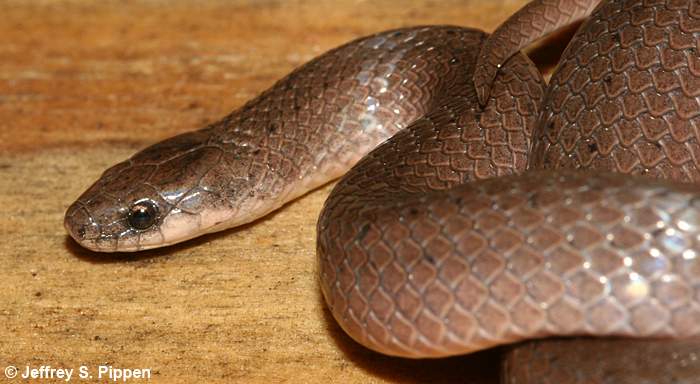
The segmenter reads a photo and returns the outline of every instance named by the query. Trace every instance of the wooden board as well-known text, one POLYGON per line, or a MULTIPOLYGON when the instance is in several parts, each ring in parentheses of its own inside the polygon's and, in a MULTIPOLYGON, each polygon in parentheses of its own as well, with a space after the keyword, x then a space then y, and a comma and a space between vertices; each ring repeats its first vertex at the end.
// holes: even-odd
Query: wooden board
POLYGON ((91 2, 69 1, 0 2, 0 299, 0 366, 71 368, 87 367, 96 380, 98 365, 132 369, 149 368, 154 382, 475 382, 481 378, 495 383, 495 352, 432 361, 415 361, 381 356, 354 343, 339 328, 325 308, 316 280, 315 221, 330 187, 316 191, 251 225, 137 256, 122 259, 86 251, 68 238, 61 224, 66 207, 108 167, 150 143, 213 121, 239 106, 297 66, 328 49, 359 36, 391 28, 424 24, 456 24, 491 30, 526 1, 345 1, 340 2, 214 1, 203 2, 165 1, 91 2))

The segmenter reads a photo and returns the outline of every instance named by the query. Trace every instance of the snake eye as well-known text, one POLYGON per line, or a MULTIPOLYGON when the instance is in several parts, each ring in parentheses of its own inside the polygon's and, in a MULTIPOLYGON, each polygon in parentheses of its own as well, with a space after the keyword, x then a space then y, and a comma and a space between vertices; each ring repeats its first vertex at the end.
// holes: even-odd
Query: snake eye
POLYGON ((158 208, 156 204, 149 200, 142 200, 144 201, 139 201, 133 204, 130 209, 127 217, 129 225, 134 229, 143 230, 147 229, 153 225, 156 221, 158 213, 158 208))

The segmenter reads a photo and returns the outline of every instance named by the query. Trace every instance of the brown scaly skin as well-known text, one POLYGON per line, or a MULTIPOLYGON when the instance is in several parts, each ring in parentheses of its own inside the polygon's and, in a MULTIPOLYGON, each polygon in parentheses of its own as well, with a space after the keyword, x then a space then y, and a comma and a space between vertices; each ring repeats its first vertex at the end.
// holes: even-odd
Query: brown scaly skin
MULTIPOLYGON (((318 252, 320 261, 322 290, 335 317, 347 332, 364 345, 384 353, 410 357, 435 357, 466 353, 501 344, 552 335, 578 335, 650 337, 691 337, 700 334, 700 301, 694 292, 700 263, 694 250, 700 246, 700 191, 692 184, 677 184, 647 178, 567 170, 527 172, 521 175, 480 180, 443 190, 428 187, 433 175, 417 176, 422 164, 393 166, 383 173, 384 187, 357 194, 362 185, 367 185, 385 156, 379 153, 383 146, 371 153, 338 184, 324 209, 319 224, 318 252), (395 182, 399 173, 411 175, 412 184, 403 186, 395 182)), ((421 154, 417 152, 394 154, 409 164, 421 154)))
POLYGON ((488 99, 492 83, 501 65, 514 54, 527 46, 534 41, 564 26, 574 23, 587 17, 599 2, 599 0, 534 0, 510 17, 507 22, 501 25, 482 46, 473 76, 475 86, 480 105, 484 105, 488 99))
POLYGON ((542 114, 538 123, 530 167, 540 169, 574 168, 603 170, 683 181, 700 182, 700 146, 697 127, 700 121, 700 2, 685 1, 647 1, 648 6, 641 6, 641 1, 617 1, 604 3, 582 27, 568 46, 550 83, 542 114))
MULTIPOLYGON (((699 58, 697 52, 700 30, 700 3, 687 1, 665 1, 647 2, 643 7, 640 1, 605 2, 581 27, 564 54, 552 79, 537 127, 530 169, 593 169, 635 174, 682 181, 700 182, 698 132, 693 128, 699 121, 700 107, 698 101, 699 58)), ((621 340, 588 340, 534 341, 511 349, 508 353, 502 381, 510 383, 547 382, 556 383, 698 383, 700 341, 692 338, 680 341, 658 340, 621 340)), ((691 317, 697 323, 700 315, 691 317)), ((510 30, 507 22, 502 30, 510 30)))
POLYGON ((302 66, 238 110, 211 126, 157 143, 110 169, 69 207, 65 217, 65 226, 69 234, 83 246, 101 252, 133 251, 164 246, 214 231, 237 226, 262 216, 300 195, 341 175, 371 149, 435 107, 445 95, 459 70, 485 37, 482 33, 462 28, 433 26, 408 28, 384 32, 358 39, 335 49, 302 66), (133 228, 129 221, 129 212, 143 200, 158 207, 155 222, 146 229, 133 228))
MULTIPOLYGON (((465 353, 495 345, 550 335, 604 335, 689 338, 700 335, 700 256, 696 254, 700 232, 700 195, 696 186, 603 172, 548 169, 520 174, 528 165, 549 168, 586 168, 584 152, 571 152, 572 144, 590 137, 570 133, 560 121, 564 116, 571 127, 587 127, 578 97, 555 92, 556 86, 584 92, 593 109, 601 99, 608 101, 600 111, 604 126, 595 146, 587 146, 593 164, 610 164, 603 160, 628 138, 615 140, 610 134, 625 115, 609 113, 614 107, 635 107, 624 98, 637 91, 655 91, 643 82, 626 82, 624 88, 603 76, 604 88, 586 88, 572 72, 597 70, 595 65, 561 66, 545 99, 542 78, 523 55, 508 56, 508 50, 493 50, 496 76, 486 75, 486 87, 473 88, 477 57, 485 37, 482 32, 452 27, 424 27, 385 32, 351 42, 310 62, 243 107, 213 126, 157 144, 110 170, 67 211, 66 228, 83 246, 102 251, 136 250, 165 245, 250 221, 339 174, 385 138, 395 135, 359 162, 335 188, 318 220, 318 244, 322 291, 335 318, 354 339, 378 351, 399 356, 434 357, 465 353), (476 92, 489 97, 481 108, 476 92)), ((676 102, 667 122, 648 144, 659 150, 625 151, 621 167, 596 169, 621 171, 648 162, 648 158, 630 161, 629 154, 662 156, 659 175, 693 175, 695 158, 663 138, 694 144, 696 116, 689 107, 697 98, 698 4, 680 0, 604 2, 581 32, 595 45, 603 43, 598 18, 617 7, 608 30, 620 34, 614 42, 629 51, 609 64, 616 75, 636 64, 636 47, 623 47, 638 35, 630 27, 641 29, 644 39, 659 39, 657 28, 682 31, 681 35, 665 34, 668 44, 689 50, 683 55, 663 55, 674 79, 651 84, 676 102), (639 11, 640 23, 623 23, 639 11), (655 25, 643 24, 650 12, 655 25), (697 48, 688 48, 688 35, 697 48)), ((569 15, 531 31, 544 34, 593 10, 593 3, 578 13, 563 7, 574 2, 543 2, 569 15)), ((537 3, 516 22, 538 21, 537 3)), ((588 59, 584 44, 567 51, 588 59)), ((537 37, 507 39, 518 47, 537 37)), ((659 113, 658 104, 649 105, 650 113, 659 113)))
MULTIPOLYGON (((525 57, 517 55, 504 65, 492 88, 493 97, 482 112, 478 107, 469 76, 464 76, 452 88, 453 94, 438 108, 399 133, 370 153, 345 175, 331 193, 319 218, 317 246, 321 273, 320 280, 324 295, 333 314, 343 328, 360 343, 383 353, 408 357, 437 357, 471 352, 514 338, 503 333, 505 324, 502 319, 493 318, 492 306, 481 306, 487 299, 488 285, 469 277, 470 259, 479 253, 465 254, 471 248, 483 248, 488 238, 477 232, 470 234, 470 228, 475 225, 498 226, 487 213, 481 225, 475 216, 480 207, 489 207, 493 204, 479 191, 475 180, 500 181, 506 179, 493 177, 517 174, 525 170, 531 134, 544 91, 542 77, 525 57)), ((471 74, 477 51, 462 68, 471 74)), ((485 255, 499 265, 501 256, 485 255)))
MULTIPOLYGON (((381 352, 410 357, 427 357, 464 353, 499 344, 548 335, 608 335, 650 337, 692 337, 700 334, 700 303, 694 291, 698 281, 693 272, 697 268, 698 226, 688 224, 699 220, 697 187, 610 174, 561 171, 529 172, 518 178, 501 178, 458 185, 471 180, 518 171, 518 166, 503 168, 510 158, 499 152, 485 161, 472 156, 464 132, 483 132, 483 147, 490 147, 494 135, 509 143, 496 129, 476 129, 456 122, 439 111, 408 128, 368 155, 342 179, 329 198, 320 218, 318 247, 323 292, 338 322, 358 341, 381 352), (428 146, 416 144, 427 137, 428 146)), ((492 96, 500 101, 499 80, 495 81, 492 96)), ((621 2, 604 4, 595 17, 612 6, 621 6, 621 2)), ((511 79, 508 63, 498 74, 511 79)), ((634 2, 627 2, 625 13, 634 11, 634 2)), ((513 131, 506 118, 504 131, 513 131)), ((589 20, 582 32, 597 22, 589 20)), ((516 97, 512 104, 523 105, 516 97)), ((464 117, 460 120, 479 125, 464 117)))

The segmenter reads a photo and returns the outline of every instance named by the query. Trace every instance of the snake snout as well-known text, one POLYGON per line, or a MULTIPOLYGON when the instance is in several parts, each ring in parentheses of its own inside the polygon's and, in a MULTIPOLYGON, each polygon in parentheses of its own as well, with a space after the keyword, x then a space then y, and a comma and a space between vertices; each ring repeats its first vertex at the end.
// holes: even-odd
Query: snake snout
POLYGON ((95 249, 94 240, 99 237, 100 233, 99 226, 90 215, 86 208, 77 202, 76 202, 67 209, 64 219, 64 226, 70 236, 81 245, 90 249, 95 249))

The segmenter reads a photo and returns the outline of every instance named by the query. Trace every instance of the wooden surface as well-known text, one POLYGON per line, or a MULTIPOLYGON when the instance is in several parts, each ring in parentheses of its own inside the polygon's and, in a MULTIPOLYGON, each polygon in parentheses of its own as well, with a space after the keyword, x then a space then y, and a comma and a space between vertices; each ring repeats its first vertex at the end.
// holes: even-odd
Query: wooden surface
POLYGON ((0 277, 0 366, 74 368, 84 365, 94 370, 100 363, 122 368, 152 368, 154 382, 473 382, 485 376, 490 383, 497 368, 494 352, 434 361, 414 361, 381 356, 365 349, 345 336, 326 310, 316 280, 315 221, 329 188, 311 193, 272 215, 250 225, 161 250, 130 257, 95 254, 82 249, 67 237, 62 225, 64 210, 104 169, 152 142, 214 121, 259 93, 293 68, 328 49, 359 36, 394 27, 424 24, 458 24, 491 30, 525 1, 349 1, 337 2, 170 2, 0 1, 0 277))

